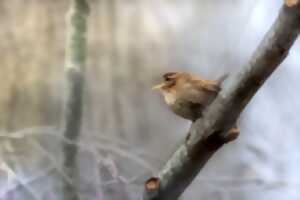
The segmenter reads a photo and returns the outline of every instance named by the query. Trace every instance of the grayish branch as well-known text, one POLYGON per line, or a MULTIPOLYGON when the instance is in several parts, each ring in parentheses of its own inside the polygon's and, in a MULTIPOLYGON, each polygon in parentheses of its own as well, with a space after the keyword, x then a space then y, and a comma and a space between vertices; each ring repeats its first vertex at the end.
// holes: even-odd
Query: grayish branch
MULTIPOLYGON (((71 3, 70 9, 67 15, 67 36, 65 70, 66 82, 64 112, 64 135, 66 139, 76 142, 78 140, 80 133, 82 113, 82 97, 84 81, 84 73, 86 57, 86 40, 87 18, 89 11, 88 3, 84 0, 72 0, 71 3)), ((69 143, 64 143, 63 149, 64 157, 64 173, 74 182, 78 173, 76 161, 77 155, 77 149, 76 145, 69 143)), ((74 200, 79 199, 74 185, 66 182, 64 184, 64 200, 74 200)))
POLYGON ((184 191, 215 152, 226 143, 234 139, 227 132, 234 124, 245 107, 265 81, 287 56, 289 50, 298 36, 300 25, 300 4, 298 0, 285 0, 285 4, 281 9, 278 17, 275 22, 258 47, 247 64, 243 67, 242 71, 231 86, 221 92, 217 98, 206 110, 202 118, 197 120, 192 126, 190 130, 190 136, 186 143, 182 144, 169 160, 157 177, 151 177, 145 184, 144 200, 154 199, 173 200, 178 198, 184 191))

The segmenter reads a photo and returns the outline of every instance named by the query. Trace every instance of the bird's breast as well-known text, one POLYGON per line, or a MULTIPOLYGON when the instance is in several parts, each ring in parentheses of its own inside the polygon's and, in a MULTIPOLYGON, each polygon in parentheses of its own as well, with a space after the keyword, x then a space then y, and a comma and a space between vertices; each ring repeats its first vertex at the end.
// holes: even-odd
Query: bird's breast
POLYGON ((175 94, 171 93, 165 93, 164 96, 165 101, 168 105, 172 105, 176 102, 176 98, 175 94))

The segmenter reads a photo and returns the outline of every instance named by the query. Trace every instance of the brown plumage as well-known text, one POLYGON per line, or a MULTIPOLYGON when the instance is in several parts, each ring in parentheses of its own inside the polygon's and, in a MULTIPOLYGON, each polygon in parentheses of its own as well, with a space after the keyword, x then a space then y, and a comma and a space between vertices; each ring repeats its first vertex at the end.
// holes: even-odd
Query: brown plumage
POLYGON ((174 113, 186 119, 194 121, 200 117, 201 117, 204 108, 210 104, 216 97, 221 89, 220 85, 228 75, 223 76, 218 80, 214 81, 208 80, 203 79, 198 76, 183 72, 170 72, 163 75, 164 81, 160 84, 152 88, 160 91, 164 97, 165 101, 174 113))
MULTIPOLYGON (((194 121, 202 116, 202 113, 205 107, 212 103, 217 96, 221 89, 221 85, 223 81, 227 78, 227 75, 221 76, 218 80, 214 81, 208 80, 203 79, 198 76, 183 72, 170 72, 163 75, 163 83, 160 84, 153 87, 154 90, 159 90, 164 97, 165 101, 174 113, 184 118, 189 120, 194 121)), ((224 142, 228 142, 233 140, 239 136, 239 130, 236 125, 227 132, 227 136, 224 142)), ((188 141, 190 137, 190 133, 186 136, 186 141, 188 141)))

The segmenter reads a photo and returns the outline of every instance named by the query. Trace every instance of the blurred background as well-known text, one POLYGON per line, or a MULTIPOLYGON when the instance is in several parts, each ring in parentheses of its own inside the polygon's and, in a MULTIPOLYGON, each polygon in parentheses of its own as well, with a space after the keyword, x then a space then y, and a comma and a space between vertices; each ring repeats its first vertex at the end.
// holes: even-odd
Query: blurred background
MULTIPOLYGON (((158 172, 185 136, 190 126, 189 122, 172 114, 165 105, 162 98, 151 90, 151 86, 159 82, 163 73, 178 70, 199 74, 208 79, 214 79, 225 73, 229 73, 233 79, 246 63, 260 41, 275 19, 282 4, 282 0, 223 0, 89 0, 91 11, 88 21, 88 61, 85 74, 86 80, 84 91, 84 114, 80 140, 78 141, 80 174, 77 180, 71 183, 77 186, 80 198, 86 200, 133 200, 141 198, 143 183, 148 177, 158 172)), ((41 199, 45 200, 60 199, 62 181, 71 182, 62 171, 61 165, 62 159, 61 147, 64 140, 60 131, 63 97, 65 26, 65 17, 69 4, 68 0, 0 0, 0 92, 0 200, 41 199)), ((288 57, 260 90, 242 114, 239 123, 241 134, 238 140, 225 146, 208 163, 182 197, 182 199, 247 200, 253 199, 292 200, 300 200, 300 126, 299 79, 300 45, 297 41, 288 57)), ((225 84, 230 84, 230 78, 225 84)))

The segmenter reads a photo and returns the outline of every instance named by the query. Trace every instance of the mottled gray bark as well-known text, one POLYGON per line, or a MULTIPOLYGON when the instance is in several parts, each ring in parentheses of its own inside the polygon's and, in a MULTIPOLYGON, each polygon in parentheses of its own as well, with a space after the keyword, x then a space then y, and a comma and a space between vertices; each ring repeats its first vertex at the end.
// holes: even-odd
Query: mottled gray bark
POLYGON ((63 147, 64 159, 64 173, 73 181, 72 185, 66 182, 64 184, 64 200, 74 200, 79 199, 76 189, 76 184, 74 183, 78 174, 76 159, 77 161, 77 148, 74 143, 79 139, 82 117, 82 102, 84 79, 84 74, 86 58, 86 40, 87 18, 89 11, 88 3, 84 0, 72 0, 71 3, 70 9, 67 15, 67 36, 65 70, 66 81, 64 113, 64 137, 68 140, 73 142, 71 143, 65 143, 63 147))
POLYGON ((215 101, 207 108, 202 118, 196 121, 192 126, 190 130, 190 136, 186 143, 182 144, 179 148, 169 160, 157 177, 150 178, 145 184, 144 200, 153 199, 174 200, 180 196, 215 152, 227 142, 232 140, 231 136, 227 134, 227 130, 232 127, 242 111, 265 81, 286 57, 290 48, 298 36, 300 25, 300 4, 298 0, 286 0, 284 5, 281 9, 278 17, 271 28, 242 71, 230 87, 222 91, 215 101))

